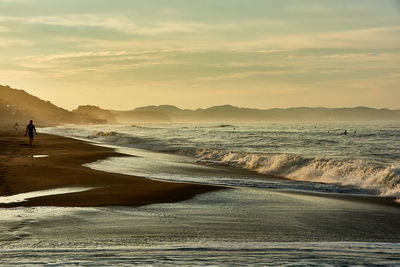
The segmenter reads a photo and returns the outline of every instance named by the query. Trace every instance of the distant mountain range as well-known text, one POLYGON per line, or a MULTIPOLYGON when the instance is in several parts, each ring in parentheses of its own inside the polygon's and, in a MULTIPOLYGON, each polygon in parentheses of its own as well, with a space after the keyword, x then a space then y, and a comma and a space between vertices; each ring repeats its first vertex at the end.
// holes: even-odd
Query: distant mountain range
POLYGON ((0 86, 0 124, 20 122, 27 123, 31 118, 38 124, 47 125, 68 124, 66 123, 81 124, 119 123, 158 122, 252 122, 275 121, 350 121, 365 121, 376 120, 396 121, 400 120, 400 110, 381 109, 377 109, 365 107, 343 108, 328 108, 320 107, 314 108, 306 107, 284 108, 286 109, 277 108, 264 110, 260 109, 246 108, 241 108, 229 105, 216 106, 204 109, 198 109, 194 110, 184 109, 169 105, 149 106, 142 107, 127 111, 106 110, 99 107, 90 105, 80 106, 73 111, 69 111, 56 106, 48 101, 44 101, 21 90, 13 89, 7 86, 0 86))
POLYGON ((110 123, 114 122, 123 123, 148 122, 252 122, 275 121, 372 121, 395 121, 400 120, 400 110, 378 109, 365 107, 343 108, 325 108, 321 107, 315 108, 301 107, 282 109, 277 108, 265 110, 246 108, 241 108, 229 105, 216 106, 204 109, 188 110, 190 109, 181 109, 175 106, 167 105, 141 107, 130 111, 103 110, 95 106, 80 106, 72 112, 83 115, 87 115, 99 119, 105 119, 110 123))

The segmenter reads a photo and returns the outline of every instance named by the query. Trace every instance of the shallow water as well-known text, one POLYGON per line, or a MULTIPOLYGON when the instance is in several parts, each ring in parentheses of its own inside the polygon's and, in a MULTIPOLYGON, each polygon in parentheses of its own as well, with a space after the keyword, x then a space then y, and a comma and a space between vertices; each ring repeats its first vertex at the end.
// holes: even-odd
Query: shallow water
POLYGON ((270 266, 315 265, 352 265, 362 266, 383 264, 395 266, 399 264, 400 248, 399 218, 400 208, 367 203, 283 193, 262 189, 243 188, 207 193, 179 203, 151 205, 137 208, 127 207, 83 208, 57 208, 47 207, 0 209, 0 245, 2 253, 1 264, 18 264, 101 265, 120 265, 124 264, 151 265, 242 266, 247 265, 270 266))
POLYGON ((199 245, 193 244, 182 244, 174 246, 158 248, 145 248, 77 249, 39 249, 31 250, 27 249, 2 251, 3 263, 11 265, 16 263, 15 258, 19 259, 17 264, 26 265, 41 265, 46 264, 51 265, 74 266, 78 265, 89 266, 129 266, 133 265, 142 266, 270 266, 398 266, 398 258, 400 251, 400 247, 395 244, 336 243, 256 243, 252 246, 247 243, 239 244, 232 248, 222 247, 218 245, 203 243, 199 245), (26 256, 22 260, 17 257, 22 254, 26 256))

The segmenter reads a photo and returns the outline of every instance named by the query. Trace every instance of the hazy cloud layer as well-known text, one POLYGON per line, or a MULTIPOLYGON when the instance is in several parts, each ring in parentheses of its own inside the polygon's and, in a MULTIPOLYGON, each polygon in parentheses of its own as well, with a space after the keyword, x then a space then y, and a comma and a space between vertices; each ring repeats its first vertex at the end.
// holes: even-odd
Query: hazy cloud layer
POLYGON ((262 0, 246 1, 233 0, 209 1, 180 0, 164 1, 99 0, 95 1, 61 0, 31 0, 10 1, 0 0, 0 84, 6 84, 25 89, 34 94, 68 108, 73 108, 79 104, 94 104, 109 108, 129 109, 140 105, 168 103, 190 108, 229 103, 237 105, 265 108, 280 106, 348 106, 365 105, 379 107, 400 108, 400 104, 393 99, 400 99, 400 78, 398 74, 400 67, 400 7, 396 1, 361 0, 349 1, 320 1, 304 0, 266 1, 262 0))

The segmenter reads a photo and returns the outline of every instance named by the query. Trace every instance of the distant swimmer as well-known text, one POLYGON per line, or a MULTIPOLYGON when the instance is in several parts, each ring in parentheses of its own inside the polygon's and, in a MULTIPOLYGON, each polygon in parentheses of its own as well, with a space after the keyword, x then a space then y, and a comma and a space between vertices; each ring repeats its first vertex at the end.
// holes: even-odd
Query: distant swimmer
POLYGON ((34 134, 37 135, 36 129, 34 125, 32 120, 30 120, 30 122, 26 127, 26 131, 25 136, 29 135, 29 141, 30 139, 29 143, 32 148, 33 137, 34 139, 34 134))
POLYGON ((344 135, 347 135, 347 130, 345 130, 344 133, 344 135))
POLYGON ((19 127, 18 123, 16 122, 14 126, 15 131, 18 131, 18 127, 19 127))

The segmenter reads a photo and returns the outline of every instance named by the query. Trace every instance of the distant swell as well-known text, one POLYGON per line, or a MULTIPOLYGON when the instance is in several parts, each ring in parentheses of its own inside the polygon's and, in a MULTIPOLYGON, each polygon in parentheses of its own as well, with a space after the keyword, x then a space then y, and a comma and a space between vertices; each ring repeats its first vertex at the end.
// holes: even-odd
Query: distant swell
POLYGON ((319 157, 313 158, 307 158, 296 155, 286 154, 243 153, 205 149, 201 149, 196 152, 197 161, 203 163, 221 164, 234 167, 252 170, 260 173, 283 177, 295 180, 329 183, 356 186, 361 188, 377 190, 381 196, 386 196, 400 198, 400 166, 385 166, 366 162, 361 160, 355 161, 349 161, 319 157))
POLYGON ((91 134, 86 136, 86 138, 103 142, 115 145, 120 145, 159 152, 167 153, 182 154, 189 155, 193 155, 195 150, 187 148, 173 147, 166 145, 164 141, 162 140, 149 137, 140 137, 122 133, 113 132, 97 131, 93 131, 91 134))

